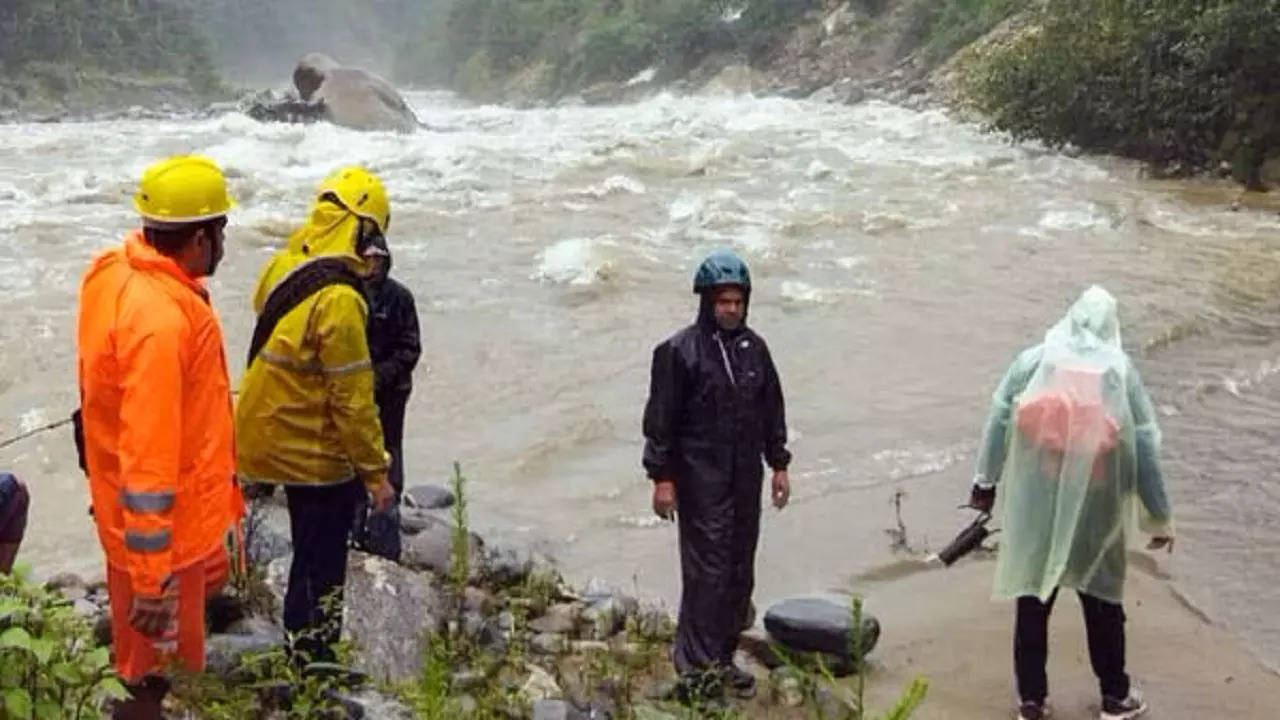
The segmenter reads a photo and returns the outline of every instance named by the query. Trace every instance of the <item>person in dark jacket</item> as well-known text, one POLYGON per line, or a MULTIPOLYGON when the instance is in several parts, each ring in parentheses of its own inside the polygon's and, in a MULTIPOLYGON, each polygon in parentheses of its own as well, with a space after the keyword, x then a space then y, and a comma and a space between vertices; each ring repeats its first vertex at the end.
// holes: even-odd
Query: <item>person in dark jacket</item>
MULTIPOLYGON (((391 456, 389 479, 395 491, 397 506, 404 490, 403 445, 404 418, 412 386, 412 374, 421 354, 420 329, 415 303, 411 290, 388 276, 393 262, 384 236, 376 236, 362 253, 372 268, 367 281, 369 311, 367 338, 375 373, 375 400, 378 406, 386 450, 391 456)), ((371 552, 396 560, 400 553, 398 512, 394 511, 369 516, 357 530, 357 544, 371 552)))
POLYGON ((696 322, 658 345, 653 353, 650 390, 642 426, 646 441, 642 463, 654 484, 653 509, 663 519, 679 518, 682 593, 673 660, 681 678, 679 693, 687 700, 696 695, 709 699, 721 696, 726 684, 742 697, 754 694, 755 678, 733 664, 733 655, 748 615, 754 583, 754 558, 759 532, 764 463, 773 470, 771 491, 774 507, 784 508, 789 498, 787 435, 783 396, 779 377, 764 340, 745 325, 752 283, 747 266, 734 253, 722 250, 712 253, 697 270, 692 290, 701 298, 696 322))
POLYGON ((12 570, 15 558, 24 536, 28 516, 29 496, 26 488, 13 474, 6 472, 0 472, 0 574, 9 574, 12 570))

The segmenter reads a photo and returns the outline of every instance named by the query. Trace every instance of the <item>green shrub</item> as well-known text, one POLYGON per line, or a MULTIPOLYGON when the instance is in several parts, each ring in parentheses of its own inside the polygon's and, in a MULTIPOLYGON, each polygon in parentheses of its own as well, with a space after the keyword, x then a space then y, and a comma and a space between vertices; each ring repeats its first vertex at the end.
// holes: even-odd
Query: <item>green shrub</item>
POLYGON ((95 643, 89 621, 76 613, 69 601, 28 581, 26 570, 21 568, 12 575, 0 575, 0 718, 75 719, 104 717, 110 700, 127 698, 128 694, 111 667, 108 649, 95 643))
POLYGON ((1037 11, 1029 28, 976 64, 971 78, 970 95, 994 129, 1010 133, 1016 139, 1037 139, 1056 147, 1070 142, 1085 149, 1118 152, 1165 166, 1187 170, 1205 167, 1217 160, 1233 160, 1251 175, 1277 144, 1280 121, 1280 59, 1274 52, 1280 44, 1280 0, 1056 0, 1037 11))
POLYGON ((7 68, 17 68, 40 62, 56 63, 100 73, 124 73, 148 76, 169 76, 186 77, 197 92, 221 92, 222 85, 209 51, 209 38, 196 25, 191 5, 160 0, 61 0, 55 3, 44 0, 7 0, 0 12, 0 63, 7 68))
POLYGON ((602 79, 631 76, 647 67, 653 62, 658 45, 657 33, 654 27, 640 19, 628 15, 606 21, 598 27, 591 28, 584 33, 580 49, 580 62, 583 69, 582 80, 587 83, 602 79))

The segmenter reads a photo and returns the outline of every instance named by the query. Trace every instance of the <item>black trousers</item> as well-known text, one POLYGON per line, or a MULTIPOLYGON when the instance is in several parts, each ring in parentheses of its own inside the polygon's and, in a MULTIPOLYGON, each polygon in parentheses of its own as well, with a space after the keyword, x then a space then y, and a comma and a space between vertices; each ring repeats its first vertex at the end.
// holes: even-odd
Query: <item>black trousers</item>
POLYGON ((682 590, 673 654, 674 667, 681 675, 696 676, 731 666, 748 613, 754 588, 754 564, 759 535, 761 481, 747 477, 733 489, 730 498, 716 497, 709 503, 699 496, 705 488, 677 487, 679 509, 677 513, 680 547, 682 590))
POLYGON ((283 621, 293 640, 292 648, 297 658, 304 662, 333 662, 332 646, 340 639, 342 606, 351 522, 357 503, 365 496, 365 489, 357 479, 337 485, 323 486, 288 486, 286 490, 294 552, 284 604, 283 621))
POLYGON ((384 438, 384 444, 387 451, 391 456, 391 462, 389 470, 389 480, 396 493, 397 499, 403 494, 404 482, 403 453, 402 449, 404 429, 404 422, 409 396, 408 392, 389 392, 380 394, 376 397, 384 438))
MULTIPOLYGON (((1121 605, 1110 603, 1084 593, 1079 593, 1083 611, 1092 668, 1099 681, 1101 695, 1121 700, 1130 693, 1130 679, 1125 670, 1125 614, 1121 605)), ((1058 594, 1056 590, 1044 604, 1034 595, 1018 598, 1014 649, 1015 665, 1019 694, 1022 701, 1043 703, 1048 695, 1046 668, 1048 653, 1048 620, 1058 594)))

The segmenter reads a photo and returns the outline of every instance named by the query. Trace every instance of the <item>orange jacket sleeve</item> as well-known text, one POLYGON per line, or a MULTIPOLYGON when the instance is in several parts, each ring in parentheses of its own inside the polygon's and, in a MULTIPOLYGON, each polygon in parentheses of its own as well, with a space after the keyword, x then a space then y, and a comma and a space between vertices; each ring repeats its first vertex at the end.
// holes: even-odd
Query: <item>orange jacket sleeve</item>
POLYGON ((177 311, 139 302, 132 304, 124 300, 116 339, 123 393, 120 410, 119 454, 121 477, 121 506, 124 517, 124 541, 127 565, 135 593, 152 596, 161 594, 172 570, 173 511, 178 489, 182 431, 183 362, 189 329, 184 318, 177 311))

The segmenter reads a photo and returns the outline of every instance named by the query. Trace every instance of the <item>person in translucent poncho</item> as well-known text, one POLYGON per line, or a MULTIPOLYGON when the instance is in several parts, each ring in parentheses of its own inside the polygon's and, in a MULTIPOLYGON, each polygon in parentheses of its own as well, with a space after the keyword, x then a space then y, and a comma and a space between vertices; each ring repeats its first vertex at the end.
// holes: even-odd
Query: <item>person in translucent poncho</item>
POLYGON ((1097 285, 1086 290, 1039 344, 1020 353, 1008 369, 993 398, 969 504, 978 509, 992 512, 999 487, 1002 505, 997 517, 1003 530, 995 577, 995 597, 1017 600, 1014 656, 1022 720, 1046 718, 1047 621, 1060 588, 1076 590, 1083 606, 1091 663, 1101 685, 1101 720, 1129 720, 1145 713, 1147 706, 1126 675, 1123 596, 1128 546, 1137 524, 1153 537, 1148 549, 1174 548, 1172 515, 1159 464, 1160 435, 1152 405, 1133 362, 1122 349, 1116 299, 1097 285))

